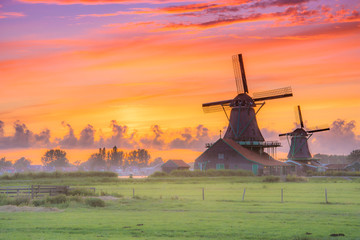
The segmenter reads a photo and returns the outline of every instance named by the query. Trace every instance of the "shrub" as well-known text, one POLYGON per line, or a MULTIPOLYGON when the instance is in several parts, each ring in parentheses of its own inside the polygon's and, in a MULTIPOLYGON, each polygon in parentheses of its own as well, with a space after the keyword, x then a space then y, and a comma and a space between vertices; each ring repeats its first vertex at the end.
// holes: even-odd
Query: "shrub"
POLYGON ((168 174, 164 172, 156 172, 153 174, 149 176, 151 177, 169 177, 167 176, 176 177, 211 177, 232 176, 254 176, 254 175, 251 171, 241 170, 220 170, 210 169, 205 171, 197 170, 192 171, 186 170, 175 170, 168 174))
POLYGON ((168 177, 169 175, 165 172, 155 171, 157 172, 155 172, 148 177, 159 178, 164 177, 168 177))
POLYGON ((45 199, 36 199, 32 201, 32 204, 36 207, 45 205, 46 201, 45 199))
POLYGON ((280 181, 280 177, 278 176, 266 176, 263 180, 263 182, 279 182, 280 181))
POLYGON ((50 203, 51 204, 61 204, 66 202, 67 200, 66 196, 62 194, 60 195, 59 195, 52 197, 47 197, 46 202, 50 203))
POLYGON ((285 181, 288 182, 307 182, 308 180, 307 178, 299 176, 293 175, 287 175, 285 181))
POLYGON ((36 172, 17 173, 10 175, 4 175, 0 176, 0 179, 6 180, 23 179, 29 179, 50 178, 73 178, 92 177, 99 177, 110 178, 114 178, 118 176, 117 173, 111 172, 98 172, 94 171, 90 172, 79 171, 75 172, 63 172, 57 171, 55 172, 40 172, 34 173, 36 172))
POLYGON ((72 196, 95 196, 95 194, 93 190, 88 188, 72 188, 74 189, 69 189, 67 193, 67 195, 72 196))
POLYGON ((85 201, 86 204, 92 207, 105 207, 105 202, 102 200, 98 198, 87 198, 85 201))
POLYGON ((13 199, 12 200, 10 204, 13 205, 18 205, 16 206, 23 205, 29 205, 31 201, 30 197, 28 196, 18 196, 20 197, 16 197, 13 199))

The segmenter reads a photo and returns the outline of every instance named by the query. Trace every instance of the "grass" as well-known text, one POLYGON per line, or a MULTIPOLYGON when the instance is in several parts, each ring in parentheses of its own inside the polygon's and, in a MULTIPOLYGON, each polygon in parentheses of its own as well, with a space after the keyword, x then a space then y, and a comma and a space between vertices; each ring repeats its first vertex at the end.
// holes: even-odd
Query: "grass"
MULTIPOLYGON (((171 239, 312 239, 360 239, 360 185, 357 177, 351 181, 340 178, 310 178, 308 182, 264 182, 262 177, 252 177, 170 178, 148 179, 113 179, 107 182, 100 182, 90 178, 79 178, 65 179, 70 186, 85 187, 96 187, 96 192, 111 193, 120 197, 117 201, 106 201, 105 207, 94 207, 74 201, 65 206, 60 204, 57 205, 65 210, 61 212, 0 212, 0 239, 171 239), (329 204, 325 204, 324 189, 327 188, 329 204), (280 202, 280 190, 284 188, 284 203, 280 202), (202 188, 205 188, 205 201, 202 200, 202 188), (340 237, 331 237, 330 234, 346 234, 340 237), (241 201, 244 188, 246 189, 245 200, 241 201)), ((47 181, 51 184, 59 184, 56 179, 35 179, 27 184, 36 184, 40 181, 47 181)), ((2 180, 0 185, 25 185, 20 179, 11 182, 2 180)))

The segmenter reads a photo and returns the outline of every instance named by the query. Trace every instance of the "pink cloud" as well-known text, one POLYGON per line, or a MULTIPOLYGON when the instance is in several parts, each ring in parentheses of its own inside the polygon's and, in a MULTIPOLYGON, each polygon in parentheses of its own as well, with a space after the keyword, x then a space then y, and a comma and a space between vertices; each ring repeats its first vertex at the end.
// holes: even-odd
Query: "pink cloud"
POLYGON ((30 3, 37 4, 35 3, 52 4, 65 5, 78 4, 89 5, 110 4, 118 4, 129 3, 133 4, 140 3, 161 3, 182 2, 186 2, 186 0, 134 0, 136 1, 128 0, 18 0, 18 1, 26 3, 30 3))
POLYGON ((23 17, 27 16, 22 13, 18 12, 3 12, 1 13, 0 14, 0 19, 3 18, 18 17, 23 17))

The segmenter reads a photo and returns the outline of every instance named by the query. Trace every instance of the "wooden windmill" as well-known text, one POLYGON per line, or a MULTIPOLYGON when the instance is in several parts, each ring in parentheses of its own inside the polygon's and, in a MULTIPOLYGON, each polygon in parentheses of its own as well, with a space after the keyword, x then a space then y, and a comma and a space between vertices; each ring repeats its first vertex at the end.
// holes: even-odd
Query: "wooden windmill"
POLYGON ((237 87, 237 96, 232 99, 215 102, 205 103, 202 106, 205 113, 220 111, 224 111, 229 123, 223 139, 230 139, 235 141, 241 145, 261 153, 259 149, 263 149, 265 147, 276 147, 281 145, 277 143, 273 146, 265 142, 257 123, 256 115, 264 104, 266 100, 278 99, 293 96, 291 87, 287 87, 263 92, 254 93, 252 98, 250 97, 246 78, 244 65, 241 53, 232 57, 236 85, 237 87), (227 111, 225 111, 231 109, 230 116, 228 116, 227 111), (255 113, 255 107, 260 106, 259 108, 255 113))
POLYGON ((309 164, 309 160, 312 160, 312 156, 309 149, 308 143, 308 139, 316 132, 328 131, 331 128, 324 128, 320 129, 308 130, 305 129, 302 116, 300 106, 297 106, 297 110, 298 114, 297 114, 300 127, 289 133, 279 134, 280 138, 282 136, 286 136, 291 138, 290 150, 289 151, 288 156, 287 156, 289 160, 299 161, 303 161, 309 164))

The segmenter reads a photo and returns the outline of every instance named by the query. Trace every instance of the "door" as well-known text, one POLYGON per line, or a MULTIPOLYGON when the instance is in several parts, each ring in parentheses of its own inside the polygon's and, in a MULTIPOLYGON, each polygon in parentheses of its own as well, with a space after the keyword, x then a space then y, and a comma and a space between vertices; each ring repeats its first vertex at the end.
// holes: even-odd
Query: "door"
POLYGON ((253 175, 258 175, 258 165, 257 164, 253 164, 252 167, 252 172, 255 174, 253 175))

